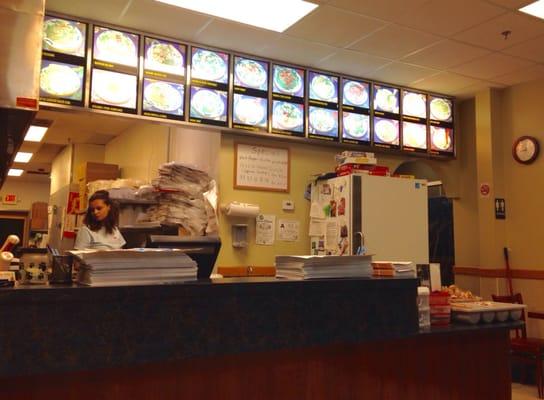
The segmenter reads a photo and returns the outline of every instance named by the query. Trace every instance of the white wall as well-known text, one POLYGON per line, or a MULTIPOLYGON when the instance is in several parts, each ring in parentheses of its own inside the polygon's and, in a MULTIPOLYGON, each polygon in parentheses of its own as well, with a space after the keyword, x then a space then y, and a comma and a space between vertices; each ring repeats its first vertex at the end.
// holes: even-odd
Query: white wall
POLYGON ((145 181, 149 181, 158 175, 158 167, 167 161, 168 153, 168 149, 169 127, 157 124, 151 124, 141 123, 124 132, 108 143, 105 147, 105 153, 104 162, 119 165, 121 172, 121 178, 127 178, 140 179, 145 181))
POLYGON ((7 194, 15 194, 18 200, 17 204, 13 205, 0 204, 0 211, 8 210, 12 211, 15 210, 19 211, 24 210, 31 210, 32 203, 37 202, 49 202, 50 184, 48 183, 24 182, 18 182, 14 179, 8 178, 1 188, 0 193, 1 199, 7 194))
POLYGON ((219 166, 219 154, 221 146, 221 135, 219 131, 214 130, 179 128, 170 128, 170 141, 168 161, 178 161, 194 165, 196 167, 207 172, 211 176, 218 180, 219 166))

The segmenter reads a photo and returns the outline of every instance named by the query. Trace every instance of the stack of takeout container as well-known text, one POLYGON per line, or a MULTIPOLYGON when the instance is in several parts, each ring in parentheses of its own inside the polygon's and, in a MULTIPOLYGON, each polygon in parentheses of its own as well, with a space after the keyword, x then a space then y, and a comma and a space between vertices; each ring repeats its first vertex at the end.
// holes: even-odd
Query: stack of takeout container
POLYGON ((431 322, 431 326, 440 326, 449 325, 451 316, 450 295, 447 291, 433 291, 430 295, 429 299, 431 322))
POLYGON ((349 151, 345 151, 335 156, 336 166, 335 173, 336 171, 337 176, 349 175, 355 173, 384 176, 388 176, 390 175, 388 167, 377 165, 377 159, 372 152, 349 151))

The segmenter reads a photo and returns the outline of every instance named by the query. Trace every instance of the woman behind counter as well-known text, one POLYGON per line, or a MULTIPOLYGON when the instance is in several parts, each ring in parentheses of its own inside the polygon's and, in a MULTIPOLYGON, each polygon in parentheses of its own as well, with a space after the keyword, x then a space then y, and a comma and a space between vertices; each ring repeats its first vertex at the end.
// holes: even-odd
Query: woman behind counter
POLYGON ((118 205, 111 201, 108 191, 100 190, 94 193, 89 199, 89 205, 84 220, 84 225, 79 229, 75 243, 75 249, 79 250, 88 249, 98 249, 102 250, 111 249, 120 249, 126 243, 118 228, 119 212, 118 205))

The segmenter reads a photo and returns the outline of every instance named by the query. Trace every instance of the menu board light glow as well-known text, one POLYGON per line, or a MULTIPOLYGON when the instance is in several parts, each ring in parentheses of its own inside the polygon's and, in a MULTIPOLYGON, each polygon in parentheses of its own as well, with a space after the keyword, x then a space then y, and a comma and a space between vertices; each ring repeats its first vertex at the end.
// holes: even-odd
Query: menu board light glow
POLYGON ((395 114, 399 114, 399 89, 394 88, 380 85, 374 85, 374 109, 378 111, 386 112, 395 114))
POLYGON ((268 100, 265 98, 243 95, 234 93, 233 122, 235 124, 240 124, 265 128, 267 125, 267 116, 268 100))
POLYGON ((309 74, 309 92, 310 90, 309 98, 313 100, 317 100, 334 103, 338 103, 338 78, 333 76, 326 75, 310 71, 309 74))
POLYGON ((42 60, 40 76, 40 96, 43 100, 71 104, 70 100, 82 103, 83 99, 83 89, 84 67, 82 66, 59 63, 46 60, 42 60), (61 100, 66 98, 66 102, 61 100))
POLYGON ((91 93, 91 102, 95 108, 111 111, 136 113, 136 102, 137 80, 136 76, 106 70, 94 69, 92 74, 91 93))
POLYGON ((343 84, 343 105, 345 105, 368 109, 369 107, 369 84, 364 82, 355 81, 355 80, 344 79, 343 84))
POLYGON ((427 125, 423 124, 409 122, 403 121, 403 146, 415 149, 423 150, 427 150, 427 125))
MULTIPOLYGON (((108 63, 112 63, 124 66, 134 67, 138 67, 138 52, 139 36, 136 34, 125 32, 103 27, 94 26, 94 39, 93 56, 94 60, 98 60, 108 63)), ((107 67, 107 65, 99 65, 103 67, 107 67)))
POLYGON ((354 140, 357 142, 370 142, 370 117, 364 114, 352 113, 344 111, 343 114, 343 139, 354 140))
POLYGON ((406 89, 403 93, 403 115, 420 118, 427 118, 426 95, 421 93, 406 91, 406 89))
POLYGON ((304 108, 303 104, 300 104, 282 101, 273 100, 273 105, 272 128, 275 129, 289 131, 297 133, 304 133, 304 108))
POLYGON ((180 117, 183 117, 184 105, 184 97, 185 89, 183 84, 162 81, 145 78, 143 85, 143 107, 144 115, 155 116, 161 116, 163 114, 180 117), (157 115, 150 114, 155 112, 157 115))
POLYGON ((185 76, 185 57, 186 49, 185 45, 147 37, 145 39, 145 48, 144 69, 169 74, 176 76, 185 76))
POLYGON ((296 68, 277 65, 273 65, 273 93, 284 94, 301 98, 304 97, 304 70, 296 68))
POLYGON ((193 48, 191 71, 192 71, 192 79, 199 79, 226 84, 228 81, 228 61, 229 57, 227 53, 225 53, 198 48, 193 48))
POLYGON ((58 53, 80 57, 84 57, 86 49, 86 24, 80 22, 49 16, 45 16, 44 18, 42 47, 44 51, 52 51, 58 53))
POLYGON ((329 137, 334 138, 338 138, 338 111, 319 107, 309 106, 309 133, 311 134, 329 137))
POLYGON ((431 150, 436 152, 443 153, 449 153, 453 152, 453 129, 449 128, 430 126, 431 150))
POLYGON ((399 121, 390 119, 375 117, 374 120, 374 142, 380 144, 391 146, 399 146, 399 121))
POLYGON ((438 97, 431 96, 430 103, 430 118, 433 120, 445 122, 452 122, 453 112, 452 100, 446 98, 438 97))
POLYGON ((234 85, 246 88, 264 91, 268 91, 268 63, 251 59, 239 57, 235 57, 234 70, 234 85))
MULTIPOLYGON (((227 92, 223 91, 197 87, 191 87, 191 100, 190 117, 199 120, 205 119, 209 124, 213 121, 222 122, 226 122, 227 118, 227 110, 226 106, 227 98, 227 92)), ((195 122, 202 122, 200 121, 192 121, 195 122)))

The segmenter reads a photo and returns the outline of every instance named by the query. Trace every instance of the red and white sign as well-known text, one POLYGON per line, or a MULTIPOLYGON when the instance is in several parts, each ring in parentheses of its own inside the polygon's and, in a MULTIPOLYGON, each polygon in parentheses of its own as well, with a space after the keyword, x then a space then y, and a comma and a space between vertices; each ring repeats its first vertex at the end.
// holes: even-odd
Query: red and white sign
POLYGON ((487 183, 481 183, 480 185, 480 189, 479 189, 481 197, 489 197, 491 190, 491 188, 489 184, 487 183))
POLYGON ((13 205, 17 204, 17 195, 15 194, 5 194, 2 199, 2 203, 5 204, 13 205))

